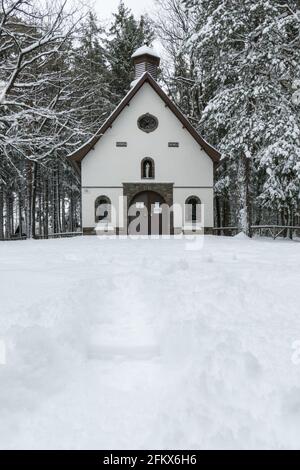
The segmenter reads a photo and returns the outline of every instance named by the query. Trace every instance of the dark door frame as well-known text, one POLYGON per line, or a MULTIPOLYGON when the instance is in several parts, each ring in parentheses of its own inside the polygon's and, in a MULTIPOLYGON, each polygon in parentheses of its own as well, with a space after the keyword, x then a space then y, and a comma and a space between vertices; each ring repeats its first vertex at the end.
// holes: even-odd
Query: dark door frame
POLYGON ((147 228, 145 225, 144 232, 142 226, 140 226, 140 235, 163 235, 164 229, 163 218, 164 212, 155 213, 154 206, 158 202, 161 208, 163 204, 166 205, 166 202, 162 196, 158 193, 154 191, 142 191, 134 196, 130 203, 130 207, 134 206, 135 203, 141 202, 144 207, 140 209, 136 209, 133 211, 137 214, 133 216, 128 216, 128 228, 131 221, 135 220, 138 215, 139 219, 143 223, 147 222, 147 228))
MULTIPOLYGON (((174 183, 152 183, 147 182, 143 183, 123 183, 123 196, 127 198, 126 226, 126 230, 128 235, 128 213, 131 202, 134 198, 138 194, 145 191, 150 191, 158 193, 164 200, 169 207, 173 207, 173 189, 174 183)), ((170 225, 170 231, 172 235, 174 232, 173 213, 171 210, 170 225)))

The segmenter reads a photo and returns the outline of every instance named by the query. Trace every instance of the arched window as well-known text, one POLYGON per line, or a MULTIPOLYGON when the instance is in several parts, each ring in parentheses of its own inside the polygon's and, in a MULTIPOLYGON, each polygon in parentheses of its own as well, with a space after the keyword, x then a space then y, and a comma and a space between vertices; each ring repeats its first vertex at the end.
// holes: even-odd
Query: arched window
POLYGON ((141 178, 144 179, 154 179, 155 177, 155 167, 153 158, 147 157, 143 159, 141 163, 141 178))
POLYGON ((201 202, 198 196, 191 196, 185 200, 185 221, 191 223, 199 223, 201 220, 201 202))
POLYGON ((111 203, 110 199, 106 196, 101 195, 97 198, 95 202, 95 221, 96 223, 101 222, 110 222, 111 220, 111 203))

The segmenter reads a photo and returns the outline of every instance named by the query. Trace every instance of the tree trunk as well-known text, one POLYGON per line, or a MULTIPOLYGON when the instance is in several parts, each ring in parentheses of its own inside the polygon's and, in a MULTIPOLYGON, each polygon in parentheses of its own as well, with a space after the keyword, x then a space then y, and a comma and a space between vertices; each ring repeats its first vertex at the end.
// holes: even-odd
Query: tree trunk
POLYGON ((10 239, 12 234, 12 224, 11 203, 11 193, 9 190, 6 194, 6 238, 10 239))
POLYGON ((49 226, 49 186, 48 177, 46 174, 44 185, 45 185, 44 194, 44 237, 47 238, 48 238, 49 226))
POLYGON ((23 232, 23 228, 22 211, 23 206, 22 201, 22 195, 21 190, 19 190, 18 199, 19 221, 19 234, 20 238, 22 238, 23 232))
POLYGON ((4 189, 3 184, 0 184, 0 239, 4 239, 4 189))
POLYGON ((34 238, 36 237, 36 208, 37 188, 37 180, 38 166, 37 162, 33 162, 32 165, 32 170, 31 187, 32 185, 31 194, 31 237, 34 238))
MULTIPOLYGON (((216 218, 216 226, 219 227, 221 226, 221 217, 220 200, 220 196, 216 196, 215 200, 216 218)), ((220 235, 220 233, 218 230, 218 234, 220 235)))
POLYGON ((32 162, 28 160, 26 162, 26 189, 25 210, 25 217, 26 223, 25 221, 26 229, 26 234, 28 238, 31 238, 32 232, 32 227, 31 223, 32 219, 32 211, 31 207, 32 199, 32 162))
POLYGON ((250 158, 246 156, 243 151, 239 162, 238 175, 238 183, 239 203, 238 226, 240 230, 244 232, 247 236, 251 237, 252 235, 251 227, 252 223, 252 209, 250 193, 250 158))

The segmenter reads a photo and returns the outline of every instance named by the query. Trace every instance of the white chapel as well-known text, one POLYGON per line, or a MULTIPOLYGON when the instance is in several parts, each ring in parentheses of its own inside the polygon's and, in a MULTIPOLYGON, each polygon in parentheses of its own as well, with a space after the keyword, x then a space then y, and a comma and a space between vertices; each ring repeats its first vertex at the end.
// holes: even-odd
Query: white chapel
POLYGON ((169 98, 156 81, 160 58, 153 49, 143 46, 133 54, 132 61, 135 68, 135 79, 128 93, 93 138, 70 157, 72 164, 81 175, 82 197, 82 224, 84 233, 91 234, 103 231, 118 234, 176 234, 206 231, 210 231, 214 223, 214 170, 220 159, 220 153, 205 141, 173 102, 169 98))

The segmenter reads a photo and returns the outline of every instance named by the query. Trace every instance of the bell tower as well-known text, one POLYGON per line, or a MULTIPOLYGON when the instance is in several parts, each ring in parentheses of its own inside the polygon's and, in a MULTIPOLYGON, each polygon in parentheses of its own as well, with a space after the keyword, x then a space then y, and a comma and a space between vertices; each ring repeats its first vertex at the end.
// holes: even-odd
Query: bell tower
POLYGON ((132 60, 135 68, 135 75, 134 80, 138 80, 142 76, 144 72, 148 72, 156 81, 158 74, 158 69, 160 62, 160 58, 158 54, 151 48, 145 45, 135 51, 132 56, 132 60))

